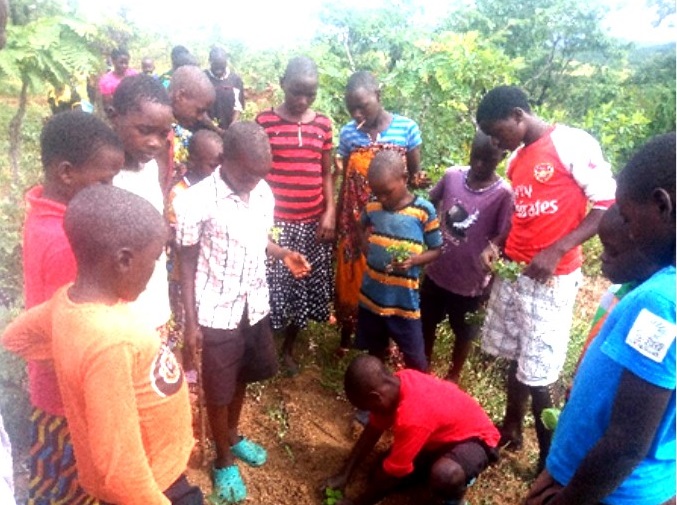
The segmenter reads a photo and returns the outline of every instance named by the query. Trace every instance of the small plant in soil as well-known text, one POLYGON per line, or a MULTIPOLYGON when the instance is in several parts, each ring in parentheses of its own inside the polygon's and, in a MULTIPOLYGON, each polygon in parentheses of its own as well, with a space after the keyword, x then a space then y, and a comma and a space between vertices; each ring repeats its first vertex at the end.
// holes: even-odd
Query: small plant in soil
POLYGON ((323 502, 324 505, 335 505, 340 502, 343 498, 343 492, 339 489, 335 489, 328 487, 325 490, 325 498, 323 502))

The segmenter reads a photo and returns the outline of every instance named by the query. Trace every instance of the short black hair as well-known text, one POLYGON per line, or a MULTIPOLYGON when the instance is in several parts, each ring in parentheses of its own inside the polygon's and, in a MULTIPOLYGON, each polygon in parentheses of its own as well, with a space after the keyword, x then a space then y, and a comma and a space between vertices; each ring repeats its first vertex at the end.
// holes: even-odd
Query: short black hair
POLYGON ((209 141, 214 142, 220 145, 223 145, 223 141, 222 137, 215 132, 211 130, 204 129, 200 129, 194 133, 189 140, 188 147, 188 153, 190 157, 194 156, 199 149, 199 145, 200 143, 209 141))
POLYGON ((390 149, 384 149, 375 154, 370 163, 368 169, 368 178, 376 180, 385 176, 399 178, 406 174, 406 160, 402 153, 398 151, 390 149))
POLYGON ((130 55, 127 49, 122 47, 120 47, 112 50, 110 55, 111 59, 116 59, 120 57, 121 56, 125 56, 130 57, 130 55))
POLYGON ((292 78, 301 76, 302 77, 308 76, 317 78, 318 74, 318 69, 315 61, 308 57, 304 56, 298 56, 289 60, 282 78, 284 81, 292 78))
POLYGON ((173 73, 169 88, 170 95, 172 95, 177 91, 182 89, 192 96, 201 93, 215 94, 214 87, 204 71, 193 65, 185 65, 176 69, 173 73))
POLYGON ((352 93, 360 89, 364 89, 370 92, 378 92, 380 88, 378 81, 372 73, 367 71, 357 71, 351 75, 346 86, 345 93, 347 94, 352 93))
POLYGON ((364 354, 355 357, 346 370, 344 377, 344 390, 349 401, 354 404, 358 404, 360 399, 364 399, 371 391, 375 390, 378 385, 389 373, 382 362, 378 358, 364 354))
POLYGON ((515 108, 520 108, 526 112, 531 114, 531 108, 529 104, 527 95, 522 89, 516 86, 499 86, 489 91, 482 99, 478 107, 476 115, 476 120, 478 124, 484 121, 494 121, 508 118, 515 108))
POLYGON ((270 156, 270 145, 269 138, 264 129, 258 123, 251 121, 240 121, 232 124, 226 131, 223 137, 224 153, 224 159, 229 160, 237 160, 242 159, 245 154, 256 159, 270 156))
POLYGON ((226 60, 230 59, 228 54, 226 50, 223 48, 219 46, 215 46, 210 49, 209 55, 209 59, 210 63, 213 59, 221 58, 226 60))
POLYGON ((141 73, 132 76, 126 77, 120 82, 113 95, 112 106, 118 114, 126 114, 131 110, 138 110, 143 102, 157 103, 163 105, 171 106, 171 102, 167 91, 157 78, 141 73))
POLYGON ((137 251, 146 247, 161 234, 166 234, 166 227, 162 216, 151 203, 139 196, 118 187, 100 184, 87 187, 78 192, 69 203, 64 218, 64 229, 78 264, 92 266, 108 255, 112 254, 125 246, 137 251))
POLYGON ((670 194, 674 207, 675 201, 676 154, 676 136, 675 131, 653 137, 634 154, 617 177, 618 188, 633 200, 639 202, 647 201, 656 188, 662 188, 670 194))
POLYGON ((113 130, 104 122, 92 114, 75 110, 58 113, 51 117, 42 130, 40 139, 41 151, 41 158, 44 170, 47 171, 53 162, 68 161, 76 168, 82 165, 99 149, 105 145, 124 152, 123 144, 113 130))
POLYGON ((184 54, 190 54, 190 52, 185 46, 181 45, 177 45, 172 48, 170 55, 171 60, 173 65, 177 57, 184 54))

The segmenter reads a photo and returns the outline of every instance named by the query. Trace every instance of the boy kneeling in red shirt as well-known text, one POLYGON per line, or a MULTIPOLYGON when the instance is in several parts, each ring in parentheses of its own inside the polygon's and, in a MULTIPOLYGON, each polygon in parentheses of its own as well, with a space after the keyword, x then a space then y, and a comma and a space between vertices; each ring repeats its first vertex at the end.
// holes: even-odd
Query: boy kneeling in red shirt
POLYGON ((361 355, 348 366, 344 380, 346 395, 355 408, 371 411, 369 421, 350 454, 340 473, 327 480, 327 486, 336 489, 344 489, 357 465, 370 453, 386 429, 392 428, 393 442, 391 449, 361 494, 353 499, 343 498, 341 505, 369 505, 377 503, 415 473, 425 472, 432 492, 444 505, 461 504, 467 488, 488 465, 496 461, 498 457, 497 447, 500 436, 494 425, 477 401, 454 384, 408 368, 392 375, 376 357, 361 355))

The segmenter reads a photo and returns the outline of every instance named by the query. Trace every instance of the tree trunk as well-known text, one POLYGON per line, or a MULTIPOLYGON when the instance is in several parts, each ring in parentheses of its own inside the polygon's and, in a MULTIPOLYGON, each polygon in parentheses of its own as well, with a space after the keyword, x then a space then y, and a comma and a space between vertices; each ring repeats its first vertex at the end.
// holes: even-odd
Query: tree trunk
POLYGON ((17 184, 19 181, 21 148, 21 130, 26 112, 27 100, 28 80, 24 78, 22 84, 19 100, 19 106, 17 111, 9 123, 9 152, 12 180, 12 184, 17 184))

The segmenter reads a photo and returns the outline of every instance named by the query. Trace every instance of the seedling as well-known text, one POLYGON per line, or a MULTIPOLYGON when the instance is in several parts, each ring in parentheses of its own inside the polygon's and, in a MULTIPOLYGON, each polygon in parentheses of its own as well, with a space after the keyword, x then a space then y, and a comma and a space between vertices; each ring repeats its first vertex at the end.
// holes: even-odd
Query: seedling
POLYGON ((465 313, 464 320, 467 325, 474 326, 482 326, 485 320, 486 316, 486 310, 482 309, 477 310, 472 312, 465 313))
POLYGON ((343 492, 339 489, 334 489, 328 486, 325 490, 325 494, 324 505, 335 505, 340 502, 343 498, 343 492))
POLYGON ((395 244, 387 247, 386 251, 392 258, 392 262, 403 262, 411 256, 411 253, 406 245, 400 244, 395 244))
POLYGON ((526 266, 525 262, 516 262, 499 258, 492 265, 492 271, 501 278, 510 282, 514 282, 519 277, 526 266))
POLYGON ((273 242, 278 243, 282 232, 282 228, 277 226, 274 226, 270 228, 269 234, 270 238, 273 242))

